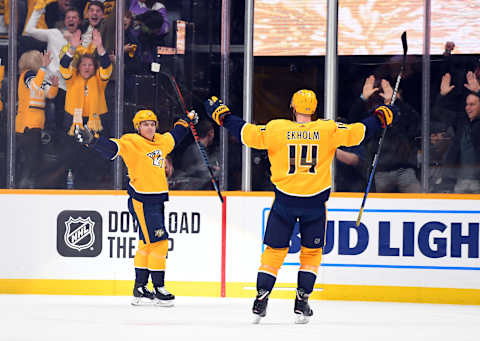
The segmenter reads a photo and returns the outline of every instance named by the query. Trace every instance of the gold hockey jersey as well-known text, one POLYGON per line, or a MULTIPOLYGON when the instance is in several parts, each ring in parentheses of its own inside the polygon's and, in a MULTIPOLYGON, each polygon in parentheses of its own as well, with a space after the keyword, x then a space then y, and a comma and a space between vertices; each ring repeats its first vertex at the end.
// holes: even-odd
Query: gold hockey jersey
POLYGON ((15 130, 18 133, 23 133, 25 128, 38 128, 43 129, 45 122, 45 98, 53 99, 57 94, 59 87, 51 86, 44 81, 45 75, 45 70, 41 67, 30 81, 27 80, 28 86, 25 82, 25 76, 30 70, 24 71, 20 76, 18 83, 18 112, 16 117, 15 130))
POLYGON ((360 144, 363 140, 365 135, 365 125, 361 123, 347 124, 338 123, 332 120, 318 120, 306 123, 299 123, 289 120, 279 119, 270 121, 267 125, 255 125, 247 123, 243 126, 241 134, 242 142, 250 147, 258 149, 267 149, 271 167, 271 180, 278 190, 286 194, 303 197, 313 196, 331 188, 331 172, 330 167, 338 146, 352 146, 360 144))
POLYGON ((119 155, 122 157, 128 169, 128 173, 130 180, 130 185, 137 193, 144 194, 156 194, 168 192, 168 185, 165 170, 166 156, 173 150, 175 143, 173 136, 169 133, 162 134, 156 133, 153 141, 144 138, 138 134, 134 133, 125 134, 119 139, 110 138, 110 140, 116 143, 118 147, 118 153, 113 159, 119 155))

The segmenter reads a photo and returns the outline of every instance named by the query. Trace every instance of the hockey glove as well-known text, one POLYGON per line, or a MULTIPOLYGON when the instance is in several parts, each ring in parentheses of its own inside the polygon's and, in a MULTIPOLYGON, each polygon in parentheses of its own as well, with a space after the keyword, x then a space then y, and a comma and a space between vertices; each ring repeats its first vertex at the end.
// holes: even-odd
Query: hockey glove
POLYGON ((374 115, 376 115, 380 121, 383 128, 384 128, 391 125, 395 116, 399 114, 396 107, 391 105, 384 105, 377 107, 374 112, 374 115))
POLYGON ((83 129, 78 126, 76 126, 75 133, 75 137, 78 142, 84 145, 88 146, 93 141, 94 137, 94 136, 91 131, 86 124, 83 129))
POLYGON ((204 105, 207 113, 218 125, 223 126, 223 121, 225 117, 226 116, 230 114, 231 114, 230 110, 225 104, 224 105, 222 100, 214 96, 213 96, 205 102, 204 105))
POLYGON ((176 126, 178 123, 186 128, 188 128, 190 123, 194 123, 192 124, 195 125, 198 123, 198 114, 194 111, 196 110, 191 110, 186 114, 175 122, 174 126, 176 126))

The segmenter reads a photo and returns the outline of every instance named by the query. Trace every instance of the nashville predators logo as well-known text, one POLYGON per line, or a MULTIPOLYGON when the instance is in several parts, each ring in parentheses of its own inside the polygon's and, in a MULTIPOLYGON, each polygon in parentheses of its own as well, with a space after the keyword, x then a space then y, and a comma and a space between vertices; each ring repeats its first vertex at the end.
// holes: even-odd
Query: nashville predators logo
POLYGON ((155 237, 161 238, 162 237, 164 233, 163 229, 158 229, 154 231, 155 235, 155 237))
POLYGON ((164 160, 165 160, 162 156, 162 151, 160 150, 155 150, 155 151, 148 153, 147 156, 151 158, 153 161, 153 165, 162 168, 164 167, 164 160))

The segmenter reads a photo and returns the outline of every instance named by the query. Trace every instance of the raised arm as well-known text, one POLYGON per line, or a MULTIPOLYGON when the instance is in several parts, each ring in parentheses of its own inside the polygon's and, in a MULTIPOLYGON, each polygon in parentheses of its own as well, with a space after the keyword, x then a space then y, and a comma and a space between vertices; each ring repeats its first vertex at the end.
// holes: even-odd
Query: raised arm
POLYGON ((55 98, 58 92, 59 77, 54 75, 49 78, 51 85, 48 90, 47 94, 47 98, 51 99, 55 98))
POLYGON ((43 83, 46 73, 46 68, 52 60, 50 52, 45 52, 41 54, 41 59, 42 61, 40 69, 39 69, 34 77, 31 75, 27 73, 25 77, 25 83, 27 87, 31 89, 34 88, 36 89, 40 89, 43 83))
POLYGON ((37 28, 37 25, 40 19, 40 18, 44 12, 44 9, 35 9, 32 13, 25 27, 25 35, 30 36, 40 41, 46 42, 48 41, 49 33, 50 29, 45 29, 37 28))
POLYGON ((234 115, 230 115, 231 113, 230 109, 223 103, 223 101, 215 96, 213 96, 205 102, 204 106, 207 113, 218 125, 226 128, 232 136, 233 136, 243 143, 249 145, 242 138, 242 130, 247 123, 239 117, 234 115))
POLYGON ((235 115, 230 115, 231 113, 230 109, 224 104, 222 100, 214 96, 213 96, 204 103, 205 108, 210 117, 219 125, 225 127, 229 132, 233 136, 239 141, 249 147, 257 149, 267 149, 267 133, 266 126, 248 123, 241 118, 235 115))
POLYGON ((94 28, 92 36, 92 41, 95 46, 97 51, 100 58, 100 67, 98 71, 97 71, 99 76, 102 81, 107 81, 110 79, 112 72, 112 64, 110 59, 103 45, 102 38, 100 32, 94 28))
POLYGON ((69 45, 69 49, 67 51, 63 56, 60 61, 60 71, 64 79, 67 80, 71 79, 73 75, 73 67, 71 64, 75 55, 76 50, 81 43, 81 31, 77 30, 76 32, 68 36, 69 45))

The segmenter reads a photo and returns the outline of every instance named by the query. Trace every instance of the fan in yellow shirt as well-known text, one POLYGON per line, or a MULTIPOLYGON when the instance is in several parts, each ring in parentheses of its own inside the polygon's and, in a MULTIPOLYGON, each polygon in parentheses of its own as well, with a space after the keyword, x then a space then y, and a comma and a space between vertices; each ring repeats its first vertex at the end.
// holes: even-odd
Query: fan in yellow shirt
POLYGON ((65 110, 70 116, 68 122, 72 122, 68 131, 68 135, 74 136, 74 130, 78 127, 83 127, 83 119, 88 118, 87 126, 95 132, 101 132, 103 128, 100 116, 108 112, 105 96, 105 90, 112 72, 112 64, 103 46, 101 35, 97 30, 93 30, 93 42, 97 49, 100 60, 100 67, 96 67, 96 58, 92 55, 82 55, 79 60, 77 69, 72 64, 73 58, 75 54, 75 49, 80 45, 81 33, 78 29, 70 38, 70 47, 66 54, 60 59, 60 72, 65 80, 67 89, 66 93, 65 110))
POLYGON ((45 105, 46 98, 52 99, 57 95, 58 89, 58 76, 51 76, 47 81, 45 78, 46 72, 46 68, 50 63, 52 59, 49 51, 43 54, 36 50, 32 50, 22 54, 18 63, 20 74, 18 85, 18 112, 16 117, 15 126, 18 150, 25 155, 25 161, 19 178, 18 187, 23 188, 34 188, 40 166, 41 156, 41 132, 44 128, 45 122, 45 105))

